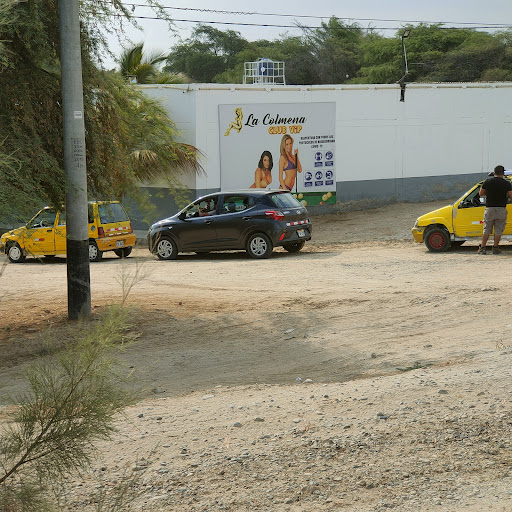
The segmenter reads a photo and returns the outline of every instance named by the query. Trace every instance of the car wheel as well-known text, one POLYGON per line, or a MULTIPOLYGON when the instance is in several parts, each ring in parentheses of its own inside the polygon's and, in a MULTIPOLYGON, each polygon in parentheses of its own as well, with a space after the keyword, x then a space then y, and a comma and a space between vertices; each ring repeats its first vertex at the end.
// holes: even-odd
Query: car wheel
POLYGON ((449 249, 451 244, 450 240, 450 236, 447 230, 440 228, 433 228, 428 230, 425 234, 425 244, 429 251, 434 252, 443 252, 449 249))
POLYGON ((89 240, 89 261, 92 262, 97 262, 101 260, 102 258, 103 252, 99 250, 97 245, 95 241, 91 240, 90 242, 89 240))
POLYGON ((166 260, 173 260, 177 258, 178 252, 176 244, 171 238, 165 237, 161 237, 158 241, 156 245, 156 253, 159 259, 166 260))
POLYGON ((272 243, 268 236, 262 233, 258 233, 249 237, 246 247, 248 254, 253 258, 260 259, 269 258, 272 252, 273 248, 272 243))
POLYGON ((23 251, 18 243, 14 243, 9 247, 8 252, 8 257, 11 262, 16 263, 20 263, 24 261, 25 259, 25 255, 23 251))
POLYGON ((292 253, 294 252, 298 252, 303 248, 305 244, 305 240, 302 240, 298 242, 288 243, 284 245, 283 246, 285 250, 292 253))
POLYGON ((114 250, 114 253, 120 258, 124 258, 128 257, 131 253, 132 251, 132 247, 130 246, 131 247, 126 247, 119 249, 114 250))

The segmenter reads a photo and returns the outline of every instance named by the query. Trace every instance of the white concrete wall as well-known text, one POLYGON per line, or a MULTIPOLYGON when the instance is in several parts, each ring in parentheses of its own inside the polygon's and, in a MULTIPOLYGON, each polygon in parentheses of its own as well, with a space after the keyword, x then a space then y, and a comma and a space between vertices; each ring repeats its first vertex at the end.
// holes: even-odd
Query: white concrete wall
POLYGON ((218 104, 329 102, 336 101, 336 172, 339 195, 352 199, 372 195, 372 182, 379 183, 375 188, 375 195, 401 195, 402 185, 396 186, 396 180, 422 179, 414 182, 428 186, 429 181, 450 182, 469 175, 485 174, 499 163, 512 169, 512 154, 509 147, 512 136, 512 83, 462 84, 411 84, 406 87, 405 102, 400 102, 400 90, 397 85, 321 86, 277 86, 208 84, 141 86, 148 95, 161 100, 182 133, 183 140, 197 146, 205 155, 203 165, 207 175, 195 179, 195 190, 214 190, 220 187, 219 133, 218 104))

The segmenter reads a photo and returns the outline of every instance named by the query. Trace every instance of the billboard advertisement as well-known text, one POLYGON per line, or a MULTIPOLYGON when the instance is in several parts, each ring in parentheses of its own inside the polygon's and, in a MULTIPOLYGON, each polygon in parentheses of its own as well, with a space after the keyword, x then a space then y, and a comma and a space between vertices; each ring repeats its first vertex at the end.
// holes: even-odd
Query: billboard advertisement
POLYGON ((219 105, 220 162, 221 190, 228 190, 254 188, 283 189, 291 191, 305 206, 336 203, 335 140, 336 112, 336 102, 319 102, 314 103, 256 104, 241 104, 219 105))

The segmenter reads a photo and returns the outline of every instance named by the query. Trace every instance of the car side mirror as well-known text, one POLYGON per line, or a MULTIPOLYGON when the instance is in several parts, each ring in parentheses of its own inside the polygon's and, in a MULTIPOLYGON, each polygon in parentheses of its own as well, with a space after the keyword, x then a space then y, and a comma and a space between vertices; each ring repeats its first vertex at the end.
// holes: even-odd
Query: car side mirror
POLYGON ((179 214, 178 219, 181 220, 185 220, 186 216, 186 214, 187 213, 183 212, 179 214))

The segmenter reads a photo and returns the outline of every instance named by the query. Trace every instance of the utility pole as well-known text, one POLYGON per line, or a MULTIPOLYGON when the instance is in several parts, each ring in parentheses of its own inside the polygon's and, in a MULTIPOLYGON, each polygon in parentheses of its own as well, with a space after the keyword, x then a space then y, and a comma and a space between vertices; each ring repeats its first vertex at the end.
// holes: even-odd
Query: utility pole
POLYGON ((68 308, 68 319, 75 320, 81 317, 88 317, 91 313, 90 275, 89 258, 86 159, 84 116, 79 13, 78 0, 59 0, 59 14, 60 48, 62 84, 64 149, 64 163, 67 179, 66 198, 67 256, 68 308))
POLYGON ((400 96, 400 102, 405 102, 405 92, 406 84, 405 79, 409 72, 408 69, 407 57, 405 45, 405 39, 410 36, 411 29, 405 29, 401 36, 402 60, 402 69, 403 75, 399 81, 400 89, 401 89, 400 96))

